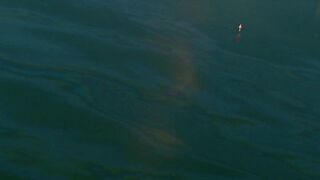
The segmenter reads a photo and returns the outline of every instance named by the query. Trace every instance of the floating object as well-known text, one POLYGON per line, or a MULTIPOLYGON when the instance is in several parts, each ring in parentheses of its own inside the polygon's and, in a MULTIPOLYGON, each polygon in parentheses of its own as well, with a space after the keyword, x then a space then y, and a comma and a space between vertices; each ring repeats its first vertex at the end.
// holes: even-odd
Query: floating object
POLYGON ((238 26, 238 32, 241 32, 243 28, 243 25, 240 23, 238 26))

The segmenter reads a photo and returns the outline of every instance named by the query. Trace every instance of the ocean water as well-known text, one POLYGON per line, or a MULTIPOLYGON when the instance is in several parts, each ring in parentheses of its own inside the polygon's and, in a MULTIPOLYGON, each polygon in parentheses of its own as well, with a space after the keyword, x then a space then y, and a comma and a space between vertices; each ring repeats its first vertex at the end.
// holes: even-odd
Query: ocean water
POLYGON ((256 0, 161 0, 67 0, 63 1, 49 0, 1 0, 0 8, 0 179, 198 179, 298 179, 320 179, 320 0, 303 1, 297 0, 260 1, 256 0), (243 23, 245 28, 240 34, 235 31, 239 23, 243 23))

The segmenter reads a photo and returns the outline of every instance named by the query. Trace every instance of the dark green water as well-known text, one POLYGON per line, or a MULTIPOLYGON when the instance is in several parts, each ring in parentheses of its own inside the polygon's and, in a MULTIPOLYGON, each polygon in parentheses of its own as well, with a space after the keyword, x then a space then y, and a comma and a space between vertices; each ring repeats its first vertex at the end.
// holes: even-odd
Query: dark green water
POLYGON ((320 11, 320 0, 271 0, 267 1, 249 0, 161 0, 67 0, 63 1, 51 0, 1 0, 0 5, 0 145, 0 179, 227 179, 309 179, 320 179, 320 11), (245 30, 239 35, 235 31, 239 22, 245 24, 245 30))

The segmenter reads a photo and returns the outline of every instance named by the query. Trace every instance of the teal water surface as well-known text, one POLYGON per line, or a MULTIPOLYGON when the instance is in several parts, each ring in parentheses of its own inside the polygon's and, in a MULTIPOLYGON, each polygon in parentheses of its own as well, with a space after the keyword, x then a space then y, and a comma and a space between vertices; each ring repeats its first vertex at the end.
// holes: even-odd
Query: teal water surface
POLYGON ((67 0, 63 1, 49 0, 1 0, 0 8, 0 179, 240 179, 320 179, 320 0, 303 1, 297 0, 260 1, 256 0, 113 0, 67 0), (241 33, 236 32, 238 23, 243 23, 245 27, 241 33))

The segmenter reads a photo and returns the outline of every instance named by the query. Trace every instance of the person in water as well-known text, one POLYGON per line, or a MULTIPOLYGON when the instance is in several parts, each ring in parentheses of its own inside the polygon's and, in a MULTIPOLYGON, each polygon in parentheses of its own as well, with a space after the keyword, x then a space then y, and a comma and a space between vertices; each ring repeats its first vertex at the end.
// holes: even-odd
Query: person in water
POLYGON ((236 35, 235 40, 237 43, 240 42, 241 36, 241 31, 243 30, 244 26, 240 23, 237 28, 237 32, 236 35))
POLYGON ((241 32, 243 28, 243 26, 244 25, 240 24, 238 26, 238 30, 237 28, 238 32, 241 32))

